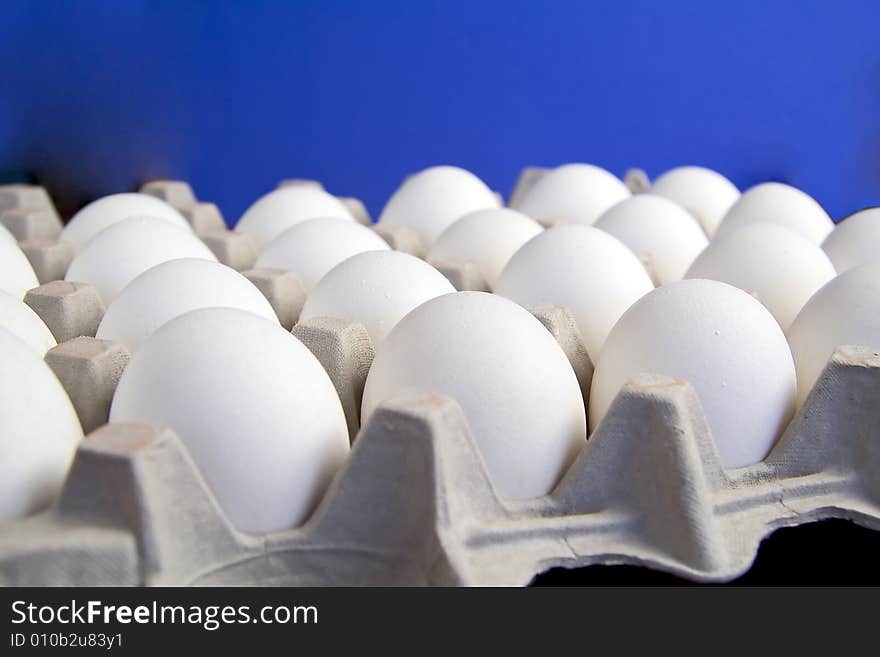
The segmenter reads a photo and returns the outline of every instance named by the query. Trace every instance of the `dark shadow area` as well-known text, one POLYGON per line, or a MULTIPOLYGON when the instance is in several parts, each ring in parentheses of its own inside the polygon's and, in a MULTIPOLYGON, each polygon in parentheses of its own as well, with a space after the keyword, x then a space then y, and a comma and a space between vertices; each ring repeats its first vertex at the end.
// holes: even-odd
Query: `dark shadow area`
MULTIPOLYGON (((880 584, 880 532, 869 530, 848 521, 834 519, 778 530, 762 542, 756 560, 749 571, 726 585, 755 586, 859 586, 880 584)), ((578 569, 554 568, 537 576, 530 586, 682 586, 694 585, 691 581, 670 574, 633 566, 591 566, 578 569)))

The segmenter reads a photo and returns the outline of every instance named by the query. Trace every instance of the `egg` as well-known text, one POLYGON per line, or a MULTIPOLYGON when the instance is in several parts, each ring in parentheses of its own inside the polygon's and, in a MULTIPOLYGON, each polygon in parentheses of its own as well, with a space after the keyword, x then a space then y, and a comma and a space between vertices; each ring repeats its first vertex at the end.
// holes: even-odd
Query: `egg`
POLYGON ((404 317, 379 346, 366 381, 362 405, 362 423, 366 423, 381 402, 405 393, 440 393, 456 400, 463 411, 490 478, 501 496, 511 499, 528 499, 549 493, 586 442, 584 402, 572 366, 548 330, 527 311, 496 295, 478 292, 459 292, 440 296, 421 305, 404 317))
POLYGON ((17 245, 17 241, 14 235, 0 222, 0 240, 5 240, 12 243, 17 245))
POLYGON ((681 279, 692 262, 708 244, 708 240, 697 220, 679 205, 663 197, 645 193, 634 196, 619 203, 603 213, 593 226, 612 235, 622 242, 638 257, 657 284, 663 284, 681 279))
POLYGON ((658 288, 634 304, 621 318, 610 334, 594 371, 589 402, 589 415, 591 430, 599 425, 623 385, 641 372, 683 379, 691 384, 698 395, 723 465, 731 469, 762 461, 785 428, 793 413, 797 385, 794 362, 783 332, 770 313, 755 299, 739 289, 721 282, 705 280, 684 280, 658 288))
POLYGON ((333 385, 320 363, 303 344, 276 323, 246 311, 232 308, 196 309, 173 319, 154 332, 133 355, 120 380, 111 406, 110 421, 137 421, 169 426, 177 433, 229 520, 243 532, 261 533, 285 529, 303 523, 312 512, 349 451, 349 438, 342 407, 333 385))
POLYGON ((356 222, 337 218, 319 218, 301 222, 284 232, 267 245, 257 261, 256 268, 276 268, 295 272, 306 291, 310 291, 326 273, 345 259, 362 252, 390 249, 389 245, 372 230, 356 222))
POLYGON ((650 277, 635 255, 621 242, 607 233, 591 226, 572 224, 548 229, 523 245, 509 261, 498 280, 495 292, 524 306, 551 304, 568 308, 574 316, 590 357, 595 362, 610 330, 627 308, 653 288, 650 277))
POLYGON ((834 278, 813 295, 795 319, 787 333, 798 371, 798 405, 803 404, 836 348, 840 346, 861 346, 880 350, 880 263, 870 263, 852 268, 834 278))
POLYGON ((503 208, 480 210, 466 215, 452 224, 443 231, 434 243, 427 256, 428 261, 438 263, 458 264, 471 263, 475 264, 490 288, 494 287, 501 272, 511 257, 523 244, 543 230, 542 226, 527 216, 514 210, 503 208))
POLYGON ((89 241, 72 261, 64 280, 88 283, 96 288, 106 307, 110 304, 128 283, 148 269, 163 262, 180 258, 198 258, 216 262, 216 257, 191 231, 183 229, 164 220, 151 217, 132 217, 108 227, 89 241))
POLYGON ((859 265, 875 262, 880 262, 880 207, 870 207, 850 215, 838 223, 822 244, 822 248, 828 255, 838 271, 843 272, 859 265))
POLYGON ((263 196, 248 208, 237 223, 235 230, 250 235, 260 251, 277 237, 298 223, 320 217, 332 217, 354 222, 354 218, 342 202, 319 187, 302 185, 294 185, 277 189, 263 196))
POLYGON ((0 290, 22 300, 27 291, 39 285, 37 277, 27 257, 19 247, 14 238, 10 239, 0 238, 0 290))
POLYGON ((688 211, 697 218, 706 234, 710 237, 714 236, 723 217, 740 196, 740 192, 735 185, 722 175, 710 169, 696 166, 683 166, 669 170, 657 178, 650 187, 651 193, 670 199, 688 211))
POLYGON ((815 292, 836 275, 835 268, 822 249, 798 233, 782 225, 766 223, 753 223, 729 232, 713 241, 691 266, 686 278, 718 280, 731 284, 751 294, 767 307, 783 329, 787 328, 804 305, 815 292))
POLYGON ((185 258, 168 261, 146 270, 127 285, 108 307, 98 327, 96 337, 123 343, 133 354, 153 332, 172 319, 192 310, 211 307, 227 307, 245 310, 277 323, 277 316, 266 298, 255 285, 237 271, 219 263, 201 259, 185 258))
POLYGON ((575 163, 560 166, 550 171, 538 180, 523 196, 514 208, 545 224, 560 222, 572 222, 590 225, 603 213, 614 205, 630 197, 631 193, 621 180, 609 172, 599 167, 588 164, 575 163))
POLYGON ((59 239, 74 243, 79 250, 103 230, 130 217, 148 216, 166 221, 175 226, 191 232, 189 224, 183 216, 171 205, 152 195, 140 193, 121 193, 102 197, 90 203, 77 212, 63 228, 59 239))
POLYGON ((424 170, 406 179, 391 197, 383 209, 378 221, 379 226, 408 226, 418 233, 425 246, 430 246, 449 225, 466 214, 479 210, 499 207, 499 201, 493 193, 477 176, 461 168, 450 166, 436 166, 424 170))
POLYGON ((41 358, 45 355, 48 350, 56 345, 56 341, 52 333, 40 317, 26 304, 18 298, 4 292, 0 291, 0 328, 6 329, 25 343, 41 358))
POLYGON ((57 378, 33 348, 4 328, 0 327, 0 449, 0 523, 23 517, 44 509, 57 497, 83 434, 77 416, 69 399, 57 378))
POLYGON ((409 312, 426 301, 456 291, 445 276, 422 260, 403 252, 388 250, 360 253, 341 262, 326 274, 308 296, 299 317, 300 322, 316 317, 331 317, 360 322, 366 328, 375 346, 383 341, 392 328, 409 312))
POLYGON ((716 236, 752 223, 777 223, 796 231, 815 244, 820 245, 833 228, 833 222, 819 203, 799 189, 782 183, 771 182, 757 185, 746 191, 731 207, 719 226, 716 236))

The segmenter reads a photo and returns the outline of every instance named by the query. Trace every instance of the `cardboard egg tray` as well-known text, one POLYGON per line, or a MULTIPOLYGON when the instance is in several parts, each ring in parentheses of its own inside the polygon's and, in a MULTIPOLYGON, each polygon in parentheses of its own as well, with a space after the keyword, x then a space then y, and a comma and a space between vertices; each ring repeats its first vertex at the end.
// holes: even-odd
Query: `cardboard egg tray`
MULTIPOLYGON (((49 351, 47 361, 70 391, 84 425, 99 426, 83 440, 59 499, 48 511, 0 527, 0 584, 19 585, 525 585, 547 568, 629 563, 669 572, 697 581, 724 581, 748 570, 761 540, 777 528, 829 518, 844 518, 880 530, 880 351, 846 345, 836 351, 810 396, 770 455, 760 464, 735 470, 722 469, 696 394, 686 381, 642 374, 623 388, 600 427, 550 495, 527 501, 504 500, 496 494, 458 403, 441 395, 407 396, 385 402, 364 427, 359 427, 360 399, 374 349, 362 325, 330 318, 316 318, 296 325, 293 331, 322 362, 340 394, 353 443, 352 452, 306 525, 267 535, 248 535, 233 528, 172 429, 134 423, 102 424, 127 355, 117 344, 86 337, 74 338, 49 351)), ((533 311, 558 341, 572 363, 586 400, 593 369, 569 311, 547 306, 533 311)), ((71 315, 83 311, 75 300, 59 306, 71 315)), ((82 284, 70 294, 86 301, 82 284)))
MULTIPOLYGON (((641 375, 623 388, 601 425, 551 494, 528 502, 504 500, 495 493, 458 403, 441 395, 398 398, 382 404, 365 427, 359 425, 361 396, 374 348, 361 324, 322 317, 295 324, 304 296, 296 274, 277 270, 255 270, 244 273, 268 296, 283 322, 323 363, 340 396, 353 445, 352 452, 308 522, 300 528, 259 536, 234 529, 171 428, 132 423, 105 425, 114 390, 129 357, 123 346, 92 337, 104 311, 95 290, 87 284, 54 280, 29 292, 25 300, 47 323, 60 342, 45 358, 68 392, 88 435, 79 449, 59 500, 47 511, 0 527, 0 585, 523 585, 548 568, 626 563, 669 572, 697 581, 729 581, 749 569, 761 540, 778 528, 840 517, 880 530, 880 350, 846 345, 835 352, 813 390, 770 455, 760 464, 734 470, 722 469, 697 396, 687 382, 654 375, 641 375)), ((586 401, 593 368, 569 311, 543 306, 532 311, 556 338, 574 368, 586 401)), ((465 264, 446 263, 444 272, 461 289, 479 289, 485 283, 465 264)), ((164 197, 185 203, 186 192, 171 187, 164 197)))

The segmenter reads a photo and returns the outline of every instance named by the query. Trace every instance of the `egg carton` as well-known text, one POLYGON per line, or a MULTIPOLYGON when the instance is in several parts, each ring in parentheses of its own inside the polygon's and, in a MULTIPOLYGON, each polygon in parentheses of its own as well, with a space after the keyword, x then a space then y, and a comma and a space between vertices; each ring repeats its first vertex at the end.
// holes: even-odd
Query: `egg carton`
MULTIPOLYGON (((696 393, 685 381, 654 375, 637 376, 620 391, 608 414, 551 494, 527 501, 504 500, 495 491, 461 409, 454 400, 440 395, 405 396, 382 403, 365 427, 359 427, 360 399, 374 350, 362 325, 330 318, 317 318, 297 325, 293 331, 321 361, 339 392, 353 444, 351 453, 310 519, 301 527, 262 536, 235 530, 171 429, 131 423, 103 425, 84 439, 58 501, 47 511, 0 528, 0 584, 29 585, 524 585, 545 569, 603 564, 640 565, 699 581, 728 581, 749 569, 761 540, 778 528, 830 518, 845 518, 875 530, 880 524, 880 351, 844 345, 835 352, 809 397, 767 459, 755 465, 728 471, 722 467, 696 393)), ((80 389, 80 417, 85 407, 108 409, 121 361, 110 345, 96 345, 81 337, 77 351, 68 343, 55 347, 80 364, 55 369, 67 389, 80 389)), ((534 311, 569 356, 586 401, 593 369, 570 312, 547 306, 534 311)))

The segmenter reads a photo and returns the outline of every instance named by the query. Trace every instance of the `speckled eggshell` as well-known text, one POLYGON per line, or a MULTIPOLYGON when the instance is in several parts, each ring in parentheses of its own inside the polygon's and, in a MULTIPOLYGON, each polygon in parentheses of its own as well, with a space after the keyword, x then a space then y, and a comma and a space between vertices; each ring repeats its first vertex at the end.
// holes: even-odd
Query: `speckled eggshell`
POLYGON ((256 268, 273 268, 284 269, 296 273, 308 293, 328 271, 345 259, 357 254, 370 251, 391 249, 387 243, 372 230, 356 222, 337 218, 318 218, 302 222, 285 231, 266 246, 256 263, 256 268))
POLYGON ((456 264, 472 263, 476 265, 490 288, 493 289, 502 270, 514 253, 531 238, 542 232, 542 226, 524 214, 508 208, 485 209, 466 215, 449 226, 437 239, 429 251, 427 258, 429 262, 456 264))
POLYGON ((148 216, 164 220, 178 227, 191 232, 191 228, 186 220, 176 209, 166 202, 151 195, 140 193, 121 193, 102 197, 90 203, 77 212, 63 228, 59 239, 73 243, 80 249, 103 230, 130 217, 148 216))
POLYGON ((331 217, 351 221, 355 220, 342 202, 319 187, 308 185, 294 185, 277 189, 261 197, 247 209, 236 225, 235 230, 250 235, 260 251, 273 240, 290 228, 301 222, 320 217, 331 217))
POLYGON ((410 227, 417 232, 426 246, 430 246, 447 227, 466 214, 479 210, 499 207, 499 201, 483 181, 469 171, 454 166, 436 166, 424 170, 406 179, 390 198, 379 217, 378 224, 384 226, 404 225, 410 227))
POLYGON ((150 217, 132 217, 111 226, 92 238, 73 260, 64 280, 88 283, 95 287, 107 307, 129 282, 148 269, 164 262, 180 258, 198 258, 216 262, 216 257, 191 231, 183 229, 163 220, 150 217))
POLYGON ((651 193, 668 198, 687 210, 698 219, 704 231, 710 238, 714 236, 722 219, 731 207, 740 197, 740 193, 736 186, 725 177, 711 169, 695 166, 685 166, 672 169, 659 176, 650 187, 651 193))
POLYGON ((314 509, 350 449, 346 423, 337 393, 321 364, 303 344, 277 324, 246 311, 228 308, 197 309, 175 318, 154 332, 133 356, 121 378, 112 403, 110 421, 140 421, 169 426, 177 433, 231 522, 242 531, 260 533, 285 529, 303 523, 314 509))
POLYGON ((381 343, 393 327, 409 312, 426 301, 456 291, 445 276, 422 260, 403 252, 387 250, 365 252, 346 259, 325 275, 307 298, 298 321, 303 321, 316 317, 331 317, 363 323, 375 345, 381 343))
POLYGON ((834 224, 820 204, 804 192, 794 187, 781 183, 772 182, 757 185, 744 192, 727 213, 719 226, 716 236, 720 236, 728 232, 752 223, 777 223, 796 231, 816 245, 820 245, 833 228, 834 224))
POLYGON ((540 178, 514 208, 545 224, 560 222, 572 222, 590 225, 603 213, 614 205, 630 197, 631 193, 621 180, 606 170, 590 164, 575 163, 559 166, 540 178))
POLYGON ((794 410, 796 383, 794 362, 783 332, 767 309, 745 292, 721 282, 704 280, 686 280, 666 285, 645 296, 624 314, 609 336, 594 373, 589 404, 590 427, 593 431, 601 422, 622 386, 639 373, 653 373, 687 380, 696 391, 712 432, 722 463, 730 469, 762 461, 785 428, 794 410))
POLYGON ((826 238, 822 245, 823 250, 827 253, 837 270, 841 273, 859 265, 875 262, 880 262, 880 207, 870 207, 862 210, 851 215, 840 221, 826 238))
POLYGON ((0 328, 0 450, 0 523, 23 517, 44 509, 57 497, 83 434, 77 416, 67 395, 52 371, 32 348, 7 330, 0 328))
POLYGON ((577 224, 569 224, 548 229, 528 242, 511 258, 498 280, 495 292, 527 307, 548 304, 566 307, 573 313, 591 359, 595 362, 610 330, 627 308, 654 288, 649 275, 636 256, 621 242, 607 233, 596 228, 577 224))
POLYGON ((0 238, 0 291, 4 291, 18 299, 22 299, 27 291, 39 285, 37 277, 26 255, 22 252, 14 238, 10 239, 0 238))
POLYGON ((687 273, 687 278, 711 279, 726 282, 750 293, 768 308, 783 329, 787 329, 803 306, 815 292, 836 275, 834 266, 821 248, 794 231, 778 224, 754 223, 742 227, 718 238, 697 258, 687 273))
POLYGON ((0 291, 0 328, 6 329, 27 344, 41 359, 48 350, 56 345, 56 341, 52 333, 42 320, 27 304, 10 294, 0 291))
POLYGON ((133 354, 153 332, 172 319, 192 310, 211 307, 226 307, 249 311, 271 321, 278 322, 277 316, 266 298, 255 285, 237 271, 220 263, 200 259, 187 258, 169 261, 148 269, 129 283, 108 307, 98 328, 96 337, 123 343, 133 354))
POLYGON ((454 398, 462 408, 489 475, 501 497, 513 499, 533 498, 550 492, 586 442, 584 404, 573 369, 549 331, 527 311, 496 295, 479 292, 457 292, 430 300, 409 313, 379 346, 365 385, 361 418, 365 424, 381 402, 404 393, 440 393, 454 398))
POLYGON ((798 394, 798 405, 803 404, 819 376, 837 347, 847 345, 868 347, 880 351, 880 263, 871 263, 855 267, 837 276, 813 295, 795 319, 787 333, 797 367, 799 383, 798 394))
POLYGON ((603 214, 593 225, 620 240, 638 257, 657 285, 682 279, 693 261, 709 243, 703 230, 696 219, 679 205, 665 198, 651 194, 639 194, 617 204, 603 214))

